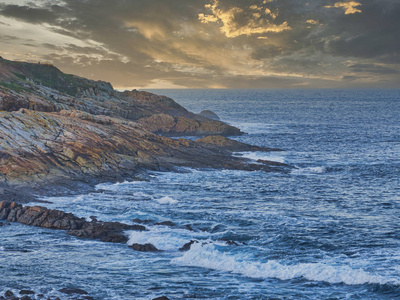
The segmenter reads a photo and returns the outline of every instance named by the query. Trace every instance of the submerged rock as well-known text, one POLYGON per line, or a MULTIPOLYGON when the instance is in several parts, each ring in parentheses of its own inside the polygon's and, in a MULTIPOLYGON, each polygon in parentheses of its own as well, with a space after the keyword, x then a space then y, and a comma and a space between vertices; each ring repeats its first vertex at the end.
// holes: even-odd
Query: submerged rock
POLYGON ((84 290, 77 288, 63 288, 59 290, 59 292, 69 295, 77 294, 80 295, 88 295, 89 293, 84 290))

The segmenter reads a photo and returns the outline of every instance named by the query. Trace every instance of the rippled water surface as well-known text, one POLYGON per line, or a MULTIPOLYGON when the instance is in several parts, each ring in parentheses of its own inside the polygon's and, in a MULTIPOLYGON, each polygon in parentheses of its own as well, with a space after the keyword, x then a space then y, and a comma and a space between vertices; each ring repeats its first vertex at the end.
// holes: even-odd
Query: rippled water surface
POLYGON ((400 299, 400 92, 395 90, 294 90, 290 91, 276 90, 164 90, 155 92, 170 96, 194 113, 210 108, 224 120, 249 133, 235 139, 255 145, 282 148, 284 152, 260 153, 237 153, 253 159, 263 158, 287 163, 296 167, 290 174, 235 171, 206 171, 190 170, 186 173, 154 173, 151 181, 98 185, 96 192, 70 197, 46 198, 54 203, 45 206, 67 211, 83 217, 97 216, 99 220, 119 221, 131 224, 134 218, 176 222, 176 227, 149 225, 147 232, 125 232, 130 238, 129 243, 151 243, 164 252, 157 253, 136 252, 124 245, 84 240, 67 235, 63 232, 14 224, 0 228, 0 286, 4 289, 32 289, 48 295, 57 295, 57 290, 68 286, 86 290, 97 299, 151 299, 164 294, 171 299, 193 298, 220 299, 400 299), (177 250, 192 239, 200 240, 187 253, 177 250), (224 240, 236 241, 238 246, 228 245, 224 240))

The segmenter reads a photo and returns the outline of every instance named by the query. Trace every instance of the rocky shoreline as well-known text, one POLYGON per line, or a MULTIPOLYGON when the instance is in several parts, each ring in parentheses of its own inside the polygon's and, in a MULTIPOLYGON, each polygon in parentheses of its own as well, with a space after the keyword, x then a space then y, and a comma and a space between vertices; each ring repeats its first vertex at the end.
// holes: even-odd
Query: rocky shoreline
POLYGON ((108 181, 115 182, 127 179, 146 178, 147 171, 181 171, 181 167, 224 169, 276 171, 287 171, 289 166, 266 161, 253 162, 247 159, 233 156, 232 153, 238 151, 277 151, 281 149, 263 148, 248 145, 226 138, 227 135, 239 135, 244 134, 240 130, 221 121, 214 113, 207 111, 197 115, 188 111, 170 98, 136 90, 121 92, 116 91, 108 82, 95 81, 63 73, 53 66, 10 61, 0 58, 0 199, 16 201, 22 203, 37 199, 36 195, 58 195, 85 189, 91 189, 96 183, 108 181), (196 141, 181 138, 172 139, 165 136, 185 136, 188 135, 202 137, 196 141))
MULTIPOLYGON (((0 222, 0 227, 15 222, 27 225, 65 231, 75 237, 115 243, 128 243, 128 238, 125 232, 131 230, 144 231, 149 220, 132 220, 132 224, 99 221, 94 216, 89 221, 69 213, 40 206, 24 206, 20 203, 39 202, 42 196, 57 196, 92 191, 96 184, 103 182, 117 182, 127 180, 147 180, 149 171, 162 171, 185 172, 185 168, 208 169, 261 170, 267 172, 289 172, 292 168, 285 164, 261 160, 257 162, 232 154, 243 151, 281 151, 280 149, 252 146, 230 139, 225 136, 243 135, 240 130, 221 121, 215 113, 208 111, 197 114, 188 111, 170 98, 136 90, 117 92, 108 82, 95 81, 63 73, 53 66, 10 61, 0 58, 0 217, 5 223, 0 222), (169 137, 198 136, 196 141, 169 137)), ((8 290, 0 299, 40 299, 44 296, 29 290, 14 291, 8 290)), ((94 299, 80 288, 61 288, 59 292, 77 299, 94 299)), ((160 252, 153 244, 133 244, 128 246, 136 251, 160 252)), ((192 240, 176 251, 188 251, 192 245, 200 241, 192 240)), ((234 241, 222 241, 228 245, 237 247, 240 243, 234 241)), ((176 226, 172 222, 151 225, 176 226)), ((56 300, 58 296, 49 296, 48 299, 56 300)), ((169 299, 163 295, 156 300, 169 299)), ((184 229, 193 230, 189 224, 184 229)))

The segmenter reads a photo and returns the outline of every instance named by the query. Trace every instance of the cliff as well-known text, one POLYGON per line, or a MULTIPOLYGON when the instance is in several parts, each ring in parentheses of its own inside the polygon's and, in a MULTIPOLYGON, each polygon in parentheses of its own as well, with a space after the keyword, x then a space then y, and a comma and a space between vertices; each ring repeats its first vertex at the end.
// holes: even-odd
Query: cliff
POLYGON ((170 98, 136 90, 121 92, 114 90, 111 84, 103 81, 95 81, 72 75, 65 74, 52 65, 9 61, 4 59, 0 59, 0 110, 9 111, 15 111, 22 108, 45 112, 58 112, 64 110, 78 110, 97 115, 104 115, 114 117, 119 117, 140 123, 143 127, 152 132, 171 136, 220 134, 225 136, 243 134, 238 129, 222 122, 189 112, 170 98))

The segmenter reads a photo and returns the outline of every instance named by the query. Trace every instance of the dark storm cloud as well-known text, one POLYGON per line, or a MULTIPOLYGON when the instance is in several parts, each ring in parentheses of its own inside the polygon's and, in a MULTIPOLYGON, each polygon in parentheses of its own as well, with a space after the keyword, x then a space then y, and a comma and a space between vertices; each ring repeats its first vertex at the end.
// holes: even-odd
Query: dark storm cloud
POLYGON ((392 77, 395 83, 399 70, 393 64, 400 64, 400 42, 398 38, 400 29, 400 2, 396 0, 311 0, 307 1, 289 0, 204 0, 198 1, 176 0, 144 0, 128 1, 124 0, 44 1, 37 0, 23 5, 12 5, 0 4, 0 15, 33 24, 45 24, 48 31, 67 37, 64 43, 41 42, 37 44, 48 52, 43 56, 69 72, 100 79, 105 79, 122 86, 144 86, 155 80, 166 80, 176 84, 191 87, 259 87, 303 85, 315 86, 322 82, 328 85, 333 82, 342 83, 347 80, 364 80, 380 82, 381 76, 392 77), (354 73, 363 74, 357 77, 354 73))
POLYGON ((50 7, 49 9, 33 7, 26 6, 12 5, 5 5, 0 5, 1 15, 8 17, 19 19, 31 23, 35 24, 46 23, 52 23, 56 21, 57 15, 53 11, 53 7, 50 7))
POLYGON ((352 73, 353 72, 360 73, 367 73, 386 74, 399 74, 399 71, 391 68, 385 67, 379 65, 371 64, 355 64, 348 67, 351 68, 352 73))
POLYGON ((397 56, 400 51, 400 39, 396 37, 399 35, 400 27, 400 2, 387 0, 364 0, 362 3, 362 13, 355 14, 350 16, 346 15, 340 15, 332 18, 328 24, 329 26, 323 33, 330 39, 327 49, 330 53, 346 57, 369 58, 386 58, 390 61, 391 56, 397 56))

